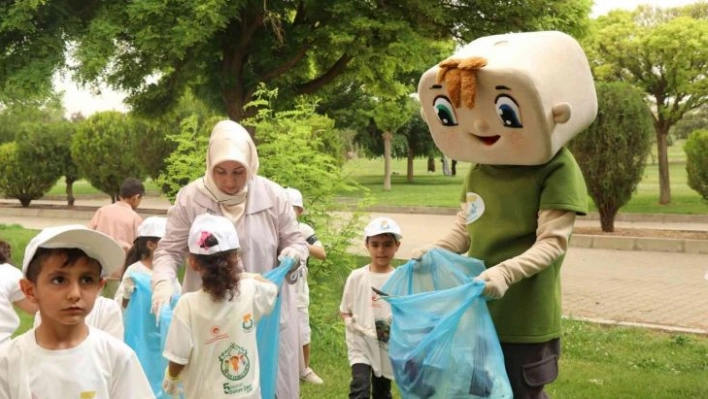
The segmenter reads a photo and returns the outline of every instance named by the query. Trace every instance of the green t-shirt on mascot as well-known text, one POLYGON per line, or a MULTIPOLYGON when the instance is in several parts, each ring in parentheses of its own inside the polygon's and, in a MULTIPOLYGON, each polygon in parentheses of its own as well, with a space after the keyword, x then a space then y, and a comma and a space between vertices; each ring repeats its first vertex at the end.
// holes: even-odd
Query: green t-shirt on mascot
POLYGON ((560 352, 561 318, 560 271, 576 217, 587 212, 587 190, 580 170, 573 156, 563 145, 591 124, 597 114, 597 100, 588 61, 577 41, 568 35, 557 31, 544 31, 490 36, 477 39, 424 73, 419 83, 418 92, 423 114, 437 147, 449 158, 474 164, 465 180, 461 198, 461 208, 450 231, 431 245, 414 251, 414 257, 421 257, 432 245, 483 260, 488 268, 478 277, 485 281, 485 296, 503 349, 507 371, 515 397, 544 397, 543 386, 556 378, 560 352))

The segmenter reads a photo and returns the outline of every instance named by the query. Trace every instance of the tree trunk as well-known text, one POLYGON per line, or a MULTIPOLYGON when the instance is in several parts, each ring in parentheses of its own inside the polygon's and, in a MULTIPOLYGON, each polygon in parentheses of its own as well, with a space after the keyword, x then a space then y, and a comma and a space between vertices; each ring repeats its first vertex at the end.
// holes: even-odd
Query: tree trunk
POLYGON ((615 219, 618 209, 614 208, 611 209, 607 207, 599 207, 598 210, 600 216, 601 228, 603 232, 614 232, 614 223, 615 219))
POLYGON ((391 191, 391 148, 392 134, 389 132, 383 132, 384 148, 384 191, 391 191))
POLYGON ((67 178, 65 177, 66 186, 66 190, 67 204, 69 207, 73 207, 75 202, 75 198, 73 194, 73 184, 75 180, 76 179, 67 178))
POLYGON ((448 160, 444 155, 441 160, 442 164, 442 167, 443 175, 448 176, 450 176, 451 173, 449 167, 448 160))
POLYGON ((434 157, 430 156, 428 158, 427 171, 429 172, 433 172, 433 174, 436 170, 436 165, 434 157))
POLYGON ((31 203, 31 199, 27 198, 18 198, 20 202, 22 207, 25 208, 29 207, 30 203, 31 203))
POLYGON ((456 170, 457 162, 456 160, 452 160, 451 165, 451 174, 452 176, 456 176, 456 170))
POLYGON ((660 193, 659 204, 663 205, 667 205, 671 202, 671 197, 669 173, 668 152, 668 145, 667 141, 668 135, 668 129, 657 128, 657 152, 659 163, 659 179, 660 193))
POLYGON ((408 148, 407 161, 407 182, 411 183, 412 181, 413 183, 414 175, 414 151, 410 148, 408 148))

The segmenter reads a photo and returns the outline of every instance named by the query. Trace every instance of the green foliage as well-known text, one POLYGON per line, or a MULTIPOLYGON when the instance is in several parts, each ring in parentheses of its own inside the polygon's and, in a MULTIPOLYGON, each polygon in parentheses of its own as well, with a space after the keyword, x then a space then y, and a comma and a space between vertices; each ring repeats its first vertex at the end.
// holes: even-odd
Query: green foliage
POLYGON ((94 187, 110 196, 115 201, 118 197, 120 187, 125 178, 134 177, 142 180, 144 178, 137 155, 133 151, 136 133, 135 122, 128 116, 119 112, 110 111, 94 114, 79 124, 72 143, 71 153, 81 175, 85 177, 94 187))
POLYGON ((274 112, 270 109, 271 102, 277 95, 277 91, 268 91, 262 87, 257 94, 258 99, 249 106, 260 107, 257 116, 244 122, 244 124, 255 128, 259 136, 258 153, 261 160, 259 174, 264 176, 286 187, 294 187, 302 192, 307 212, 300 217, 315 229, 327 252, 327 259, 323 262, 313 259, 309 261, 313 271, 309 280, 313 286, 322 285, 322 290, 332 289, 331 285, 323 284, 331 277, 336 265, 347 264, 351 259, 351 255, 347 252, 352 238, 360 234, 360 214, 368 197, 352 202, 353 215, 346 217, 342 214, 333 214, 335 195, 357 189, 358 185, 351 179, 343 174, 337 155, 327 150, 326 138, 335 133, 334 122, 328 118, 315 113, 315 104, 304 101, 299 102, 296 108, 290 111, 274 112))
POLYGON ((615 217, 620 208, 628 202, 642 179, 647 157, 651 147, 651 139, 653 130, 651 114, 640 93, 630 85, 623 83, 606 83, 598 82, 596 86, 599 108, 597 118, 587 130, 574 138, 569 145, 583 172, 589 192, 600 214, 601 223, 603 231, 613 231, 615 217))
POLYGON ((23 207, 28 207, 32 200, 39 199, 50 190, 60 176, 58 172, 46 167, 40 158, 21 158, 16 143, 13 142, 0 145, 0 192, 7 198, 14 198, 19 200, 23 207))
POLYGON ((172 142, 175 149, 164 161, 164 170, 157 179, 157 184, 168 198, 173 201, 181 188, 204 174, 206 169, 206 153, 211 130, 216 123, 225 117, 212 117, 203 122, 198 115, 194 114, 182 120, 179 133, 173 134, 168 134, 167 139, 172 142))
POLYGON ((708 106, 704 106, 686 113, 683 118, 674 125, 670 131, 670 135, 673 135, 676 139, 685 140, 693 131, 701 129, 708 129, 708 106))
POLYGON ((45 123, 49 124, 62 121, 64 111, 60 99, 56 97, 51 97, 42 101, 14 101, 7 104, 3 107, 3 102, 0 97, 0 144, 8 142, 14 141, 18 130, 22 124, 29 123, 45 123))
POLYGON ((708 201, 708 130, 697 130, 690 135, 684 146, 687 158, 686 163, 686 168, 688 176, 688 186, 700 194, 704 200, 708 201))

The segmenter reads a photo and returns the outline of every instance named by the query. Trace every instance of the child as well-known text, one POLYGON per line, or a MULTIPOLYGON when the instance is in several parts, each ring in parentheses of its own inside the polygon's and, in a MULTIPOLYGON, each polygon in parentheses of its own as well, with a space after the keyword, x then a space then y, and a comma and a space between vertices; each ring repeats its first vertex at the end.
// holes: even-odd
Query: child
MULTIPOLYGON (((322 384, 323 380, 310 368, 310 341, 311 331, 309 321, 309 287, 307 281, 307 267, 300 267, 298 271, 300 275, 296 282, 296 286, 297 298, 296 298, 299 320, 300 344, 302 347, 302 355, 300 363, 300 380, 306 382, 316 384, 322 384)), ((308 246, 310 256, 320 260, 326 260, 326 252, 324 247, 317 237, 313 228, 309 225, 302 222, 298 222, 300 231, 304 236, 308 246)), ((302 193, 299 190, 292 188, 285 188, 297 218, 304 212, 302 193)), ((309 257, 301 260, 301 266, 307 266, 309 257)))
POLYGON ((13 307, 13 304, 29 314, 34 314, 37 310, 36 306, 27 299, 25 297, 20 288, 20 281, 22 277, 21 271, 11 264, 11 246, 6 242, 0 239, 0 345, 9 340, 11 336, 20 325, 20 320, 13 307))
MULTIPOLYGON (((136 232, 138 227, 142 221, 142 217, 137 214, 136 210, 140 204, 145 193, 145 189, 143 184, 140 180, 133 178, 126 178, 120 187, 119 200, 114 203, 99 208, 95 213, 92 219, 89 223, 89 228, 104 233, 116 240, 126 252, 130 249, 131 245, 136 237, 136 232)), ((121 269, 116 274, 108 277, 107 285, 103 295, 109 298, 113 298, 119 282, 121 269)))
POLYGON ((380 289, 394 272, 391 262, 400 246, 402 237, 400 228, 396 222, 386 217, 380 217, 371 221, 364 230, 365 244, 371 258, 370 264, 352 271, 346 281, 339 313, 346 325, 346 339, 349 360, 352 370, 349 398, 369 398, 370 394, 374 399, 383 398, 392 398, 391 391, 392 370, 387 351, 391 317, 390 305, 373 292, 372 287, 380 289))
POLYGON ((278 292, 277 286, 259 275, 242 272, 239 256, 240 244, 234 224, 224 217, 208 214, 203 214, 196 217, 190 229, 188 240, 189 255, 187 261, 190 268, 200 274, 202 281, 202 290, 183 294, 175 307, 165 346, 164 356, 169 362, 162 386, 168 394, 176 394, 178 380, 183 380, 185 397, 192 399, 241 398, 260 398, 258 349, 256 342, 256 325, 262 316, 267 315, 273 310, 278 292))
MULTIPOLYGON (((158 243, 165 233, 166 229, 166 218, 154 216, 145 219, 138 228, 136 238, 126 257, 125 267, 121 282, 116 292, 115 299, 124 310, 127 307, 131 296, 135 289, 135 284, 131 277, 132 273, 142 273, 152 277, 152 263, 153 255, 158 243)), ((178 293, 182 290, 179 283, 175 278, 174 287, 174 292, 178 293)))
POLYGON ((69 398, 155 398, 134 352, 122 342, 102 331, 88 326, 85 321, 105 283, 105 276, 120 269, 125 254, 118 244, 108 236, 79 225, 68 225, 44 229, 30 241, 26 248, 23 264, 24 277, 21 281, 22 291, 28 299, 37 305, 43 321, 39 326, 16 338, 0 350, 0 398, 15 399, 60 397, 69 398))

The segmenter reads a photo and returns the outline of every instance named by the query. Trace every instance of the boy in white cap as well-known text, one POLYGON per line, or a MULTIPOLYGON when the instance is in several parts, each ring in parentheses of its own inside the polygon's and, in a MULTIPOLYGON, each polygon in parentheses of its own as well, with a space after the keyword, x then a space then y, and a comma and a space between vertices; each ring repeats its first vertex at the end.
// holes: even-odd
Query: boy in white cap
POLYGON ((400 246, 402 237, 400 228, 395 221, 387 217, 380 217, 371 221, 364 230, 365 244, 371 258, 370 264, 352 271, 345 284, 340 310, 340 315, 345 322, 349 362, 352 369, 352 380, 350 386, 349 399, 370 397, 377 398, 391 398, 391 381, 393 377, 391 364, 388 355, 388 343, 391 319, 390 305, 371 289, 380 289, 394 272, 391 262, 400 246))
POLYGON ((163 389, 172 396, 178 392, 178 381, 183 380, 185 397, 192 399, 244 398, 261 399, 260 372, 256 334, 258 321, 273 310, 278 292, 277 286, 258 274, 242 272, 243 268, 240 264, 240 245, 235 226, 230 220, 222 216, 202 214, 195 218, 189 232, 188 242, 189 254, 187 261, 190 268, 201 275, 202 285, 200 290, 183 294, 175 307, 163 355, 169 362, 163 383, 163 389))
POLYGON ((109 236, 80 225, 69 225, 44 229, 27 244, 23 265, 24 278, 21 282, 22 291, 29 300, 37 304, 43 321, 38 327, 14 339, 0 351, 0 398, 18 399, 60 397, 71 398, 154 398, 153 394, 135 354, 127 345, 102 331, 88 326, 85 321, 105 283, 105 276, 120 270, 124 257, 124 250, 109 236))
MULTIPOLYGON (((297 295, 296 299, 299 321, 300 344, 302 347, 302 356, 300 360, 300 381, 316 384, 322 384, 323 380, 310 368, 310 353, 311 331, 309 320, 309 286, 307 282, 308 264, 309 257, 313 257, 320 260, 326 260, 326 252, 324 247, 317 237, 313 228, 308 224, 298 220, 299 228, 307 243, 309 251, 309 256, 300 260, 301 266, 296 273, 299 273, 299 278, 295 281, 297 295)), ((287 194, 297 218, 304 212, 304 207, 303 198, 301 192, 294 188, 285 188, 287 194)))

